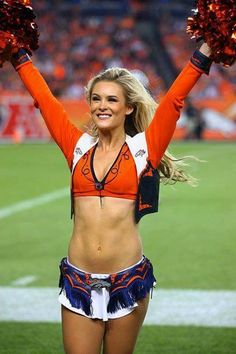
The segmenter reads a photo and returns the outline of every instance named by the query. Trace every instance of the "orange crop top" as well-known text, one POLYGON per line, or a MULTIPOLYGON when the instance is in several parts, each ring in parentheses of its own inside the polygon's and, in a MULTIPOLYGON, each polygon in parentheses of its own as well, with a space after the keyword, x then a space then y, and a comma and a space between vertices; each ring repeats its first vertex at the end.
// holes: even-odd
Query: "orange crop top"
POLYGON ((126 143, 122 147, 117 157, 104 178, 100 182, 97 178, 93 166, 93 160, 97 144, 88 151, 79 161, 73 174, 72 185, 73 197, 85 196, 98 196, 102 197, 107 196, 135 200, 136 198, 138 186, 138 179, 135 164, 132 156, 126 143))
MULTIPOLYGON (((74 197, 83 196, 109 196, 134 200, 137 195, 139 178, 136 169, 135 162, 127 144, 125 143, 109 171, 102 181, 97 180, 93 167, 93 159, 96 145, 89 149, 80 159, 73 173, 72 180, 72 193, 74 197)), ((160 103, 150 124, 145 133, 148 152, 148 162, 153 169, 157 169, 161 159, 173 135, 184 99, 204 71, 189 61, 160 103)), ((69 166, 72 170, 74 151, 77 142, 83 133, 71 123, 62 105, 53 95, 37 69, 29 61, 18 67, 18 72, 24 84, 40 109, 41 113, 52 136, 66 157, 69 166)))

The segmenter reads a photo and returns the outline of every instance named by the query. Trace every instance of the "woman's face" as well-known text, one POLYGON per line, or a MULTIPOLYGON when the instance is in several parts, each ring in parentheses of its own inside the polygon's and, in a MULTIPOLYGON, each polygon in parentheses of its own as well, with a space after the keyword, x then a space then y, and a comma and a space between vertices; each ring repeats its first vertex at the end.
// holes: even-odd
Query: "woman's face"
POLYGON ((116 128, 124 127, 126 115, 130 114, 133 110, 133 108, 127 106, 125 101, 125 97, 121 86, 115 82, 107 81, 101 81, 96 83, 91 94, 90 107, 92 118, 98 129, 103 130, 112 130, 116 128))

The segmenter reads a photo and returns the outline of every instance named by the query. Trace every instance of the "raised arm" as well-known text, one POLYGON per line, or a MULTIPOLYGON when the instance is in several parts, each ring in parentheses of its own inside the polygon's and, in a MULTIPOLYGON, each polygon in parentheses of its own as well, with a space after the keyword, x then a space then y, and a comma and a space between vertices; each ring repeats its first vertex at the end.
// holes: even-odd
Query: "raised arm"
POLYGON ((157 168, 167 148, 175 130, 177 121, 179 118, 181 110, 184 104, 184 100, 203 73, 209 74, 210 65, 212 61, 209 57, 211 53, 210 48, 204 43, 199 50, 196 50, 193 55, 188 64, 186 65, 161 101, 149 126, 145 132, 149 151, 149 159, 153 167, 157 168))
POLYGON ((35 104, 39 108, 51 135, 64 154, 70 167, 73 156, 74 147, 79 137, 81 136, 82 132, 75 127, 69 120, 68 116, 60 102, 54 97, 42 76, 34 65, 26 52, 22 48, 12 59, 12 63, 19 75, 26 88, 34 100, 35 104))

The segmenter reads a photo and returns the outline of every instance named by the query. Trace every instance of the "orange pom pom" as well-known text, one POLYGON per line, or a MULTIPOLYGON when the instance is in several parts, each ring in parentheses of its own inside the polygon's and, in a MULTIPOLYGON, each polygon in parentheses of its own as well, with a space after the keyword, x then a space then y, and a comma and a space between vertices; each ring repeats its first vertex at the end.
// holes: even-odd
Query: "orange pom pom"
POLYGON ((12 54, 18 52, 19 48, 24 48, 31 56, 33 51, 38 48, 38 37, 39 37, 37 24, 34 21, 35 15, 31 6, 30 7, 31 1, 29 0, 18 0, 20 1, 12 0, 0 0, 0 68, 6 60, 10 60, 12 54))
POLYGON ((217 63, 221 63, 225 66, 231 66, 236 60, 236 4, 235 0, 197 0, 196 4, 197 8, 193 10, 193 16, 188 18, 187 31, 191 36, 191 38, 198 40, 203 39, 208 44, 212 51, 211 59, 217 63))

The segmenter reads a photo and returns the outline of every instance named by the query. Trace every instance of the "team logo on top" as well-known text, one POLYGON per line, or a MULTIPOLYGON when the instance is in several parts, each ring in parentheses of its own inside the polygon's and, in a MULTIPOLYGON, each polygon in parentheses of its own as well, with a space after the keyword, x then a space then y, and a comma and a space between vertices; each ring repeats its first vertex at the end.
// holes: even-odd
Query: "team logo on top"
POLYGON ((82 155, 82 151, 80 147, 77 147, 75 150, 75 154, 77 154, 82 155))
POLYGON ((142 149, 140 149, 137 153, 136 151, 135 157, 136 157, 140 156, 141 157, 146 154, 146 151, 142 149))
POLYGON ((144 149, 140 149, 135 155, 135 157, 139 157, 138 156, 142 157, 146 152, 144 149))

